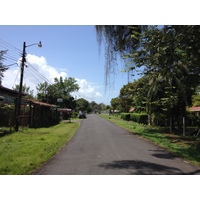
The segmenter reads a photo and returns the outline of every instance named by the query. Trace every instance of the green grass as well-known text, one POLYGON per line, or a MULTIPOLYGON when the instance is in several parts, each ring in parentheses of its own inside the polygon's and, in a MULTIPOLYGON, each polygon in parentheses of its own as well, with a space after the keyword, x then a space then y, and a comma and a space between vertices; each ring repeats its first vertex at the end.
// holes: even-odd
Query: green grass
POLYGON ((175 154, 180 157, 181 157, 190 162, 199 166, 200 168, 200 138, 192 137, 184 137, 179 135, 171 134, 164 132, 163 131, 163 130, 158 127, 154 127, 152 126, 139 124, 131 121, 125 121, 121 119, 120 120, 120 116, 115 116, 99 115, 103 118, 106 119, 123 128, 133 133, 141 136, 142 137, 147 139, 155 144, 160 146, 175 154))
POLYGON ((57 125, 47 128, 28 129, 15 133, 6 135, 0 138, 0 174, 3 175, 9 174, 12 175, 17 175, 30 174, 37 170, 40 166, 51 158, 55 153, 59 151, 59 149, 63 147, 66 142, 70 140, 79 126, 79 123, 71 122, 73 123, 68 123, 64 122, 66 123, 61 123, 57 125))

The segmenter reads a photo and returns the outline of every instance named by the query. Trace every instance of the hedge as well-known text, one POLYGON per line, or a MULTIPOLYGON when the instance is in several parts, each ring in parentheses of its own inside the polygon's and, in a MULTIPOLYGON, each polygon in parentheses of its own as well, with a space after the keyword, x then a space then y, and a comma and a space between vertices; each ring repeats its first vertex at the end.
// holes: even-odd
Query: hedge
POLYGON ((130 113, 121 113, 121 119, 128 121, 130 120, 130 113))
POLYGON ((129 121, 129 120, 142 124, 148 124, 148 115, 143 113, 142 114, 138 113, 130 113, 132 114, 128 113, 121 113, 121 118, 124 120, 129 121))

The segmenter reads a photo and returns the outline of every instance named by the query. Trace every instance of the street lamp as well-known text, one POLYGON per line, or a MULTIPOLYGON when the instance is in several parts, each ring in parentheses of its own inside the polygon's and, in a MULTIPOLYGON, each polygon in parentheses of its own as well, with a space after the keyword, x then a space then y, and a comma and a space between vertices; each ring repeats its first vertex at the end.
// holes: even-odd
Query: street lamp
POLYGON ((19 128, 19 124, 20 110, 21 106, 22 90, 23 80, 24 66, 26 61, 25 56, 26 58, 26 47, 29 47, 34 45, 38 45, 38 47, 42 47, 42 45, 41 41, 38 43, 36 43, 29 45, 26 46, 26 42, 23 43, 22 61, 21 70, 20 83, 18 96, 17 103, 16 118, 16 125, 15 129, 17 133, 19 128))

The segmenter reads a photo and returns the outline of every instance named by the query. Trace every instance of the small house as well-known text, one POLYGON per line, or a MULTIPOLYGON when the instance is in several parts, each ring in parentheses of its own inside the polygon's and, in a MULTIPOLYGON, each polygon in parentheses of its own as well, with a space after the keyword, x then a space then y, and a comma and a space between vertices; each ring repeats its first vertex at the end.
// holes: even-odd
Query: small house
POLYGON ((190 111, 195 113, 195 116, 200 116, 200 107, 192 107, 188 109, 190 110, 190 111))

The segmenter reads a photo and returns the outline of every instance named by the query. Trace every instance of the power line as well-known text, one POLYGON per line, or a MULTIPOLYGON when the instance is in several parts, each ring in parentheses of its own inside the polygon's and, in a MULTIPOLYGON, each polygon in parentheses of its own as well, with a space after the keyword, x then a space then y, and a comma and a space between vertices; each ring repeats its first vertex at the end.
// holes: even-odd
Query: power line
POLYGON ((11 60, 16 62, 18 59, 18 58, 10 56, 5 55, 2 57, 6 60, 11 60))
MULTIPOLYGON (((11 62, 12 60, 12 64, 7 65, 7 66, 11 66, 18 63, 14 63, 13 65, 13 61, 17 62, 20 58, 22 56, 22 52, 21 50, 17 48, 5 41, 1 39, 0 40, 0 47, 1 47, 5 50, 3 51, 7 51, 5 56, 4 54, 3 58, 6 59, 4 60, 11 62)), ((42 68, 38 69, 32 64, 26 62, 26 65, 28 70, 33 77, 40 83, 39 79, 42 79, 40 80, 45 81, 51 85, 53 85, 53 83, 49 80, 48 79, 44 74, 46 73, 42 68)), ((18 76, 20 72, 20 70, 19 69, 13 85, 15 84, 18 76)), ((34 60, 29 57, 28 60, 36 64, 34 60)))
MULTIPOLYGON (((57 89, 54 85, 54 84, 49 81, 46 77, 41 74, 31 65, 28 65, 33 67, 27 67, 27 69, 28 69, 30 74, 39 82, 37 83, 41 83, 41 82, 38 78, 38 77, 42 79, 44 81, 48 83, 56 89, 57 89)), ((25 74, 24 78, 26 79, 26 71, 25 74)), ((36 88, 37 90, 37 85, 36 88)))
MULTIPOLYGON (((38 72, 40 72, 41 75, 46 78, 46 75, 44 74, 48 73, 41 68, 37 69, 36 70, 36 66, 38 66, 35 62, 32 58, 28 57, 28 60, 31 61, 31 62, 36 64, 35 66, 30 64, 31 63, 29 63, 32 68, 38 72)), ((50 82, 49 80, 48 82, 50 82)), ((51 82, 51 84, 52 84, 52 83, 51 82)))
POLYGON ((12 87, 12 89, 15 84, 20 71, 19 69, 15 79, 13 84, 12 87))
POLYGON ((36 72, 33 72, 31 68, 27 68, 31 74, 38 82, 39 84, 40 82, 40 81, 37 76, 36 77, 34 73, 36 72))
MULTIPOLYGON (((7 50, 8 52, 7 54, 2 57, 4 57, 6 61, 15 61, 15 62, 19 60, 20 59, 15 57, 17 54, 17 56, 22 54, 22 51, 21 50, 17 48, 5 41, 1 39, 0 40, 0 46, 7 50), (10 53, 11 52, 13 53, 10 53)), ((34 66, 29 63, 28 66, 30 70, 29 69, 29 73, 31 69, 32 71, 32 76, 33 74, 33 73, 39 77, 43 81, 45 81, 52 85, 51 81, 48 80, 44 74, 47 73, 42 69, 39 70, 34 67, 34 66), (42 70, 43 73, 41 73, 42 70), (40 74, 39 72, 40 71, 40 74)), ((28 58, 28 59, 34 63, 34 60, 30 58, 28 58)), ((34 77, 36 78, 35 75, 34 77)))
POLYGON ((22 53, 14 51, 6 47, 5 47, 0 44, 0 46, 2 50, 2 51, 6 51, 6 54, 13 55, 13 56, 17 56, 17 57, 22 55, 20 54, 22 53))
POLYGON ((1 39, 0 40, 0 47, 3 48, 2 51, 5 51, 5 55, 4 53, 2 57, 6 62, 10 62, 4 65, 9 66, 13 65, 10 63, 13 63, 13 60, 16 64, 19 59, 20 56, 21 58, 21 50, 20 50, 12 45, 8 43, 1 39))
POLYGON ((28 60, 32 62, 33 63, 37 64, 36 65, 28 63, 27 62, 27 67, 29 67, 33 70, 34 70, 37 75, 41 77, 40 78, 49 83, 52 85, 53 83, 47 79, 45 73, 46 75, 46 71, 45 71, 41 68, 37 69, 36 67, 38 66, 37 63, 35 63, 35 62, 32 58, 28 57, 28 60))
POLYGON ((35 67, 33 65, 29 64, 28 63, 27 68, 28 68, 32 70, 32 72, 33 72, 43 80, 51 84, 52 84, 51 81, 48 80, 43 74, 38 71, 40 70, 35 69, 35 67))
POLYGON ((38 77, 43 81, 45 81, 51 84, 51 83, 47 78, 43 76, 37 71, 30 67, 27 67, 27 68, 32 75, 34 72, 35 75, 34 76, 38 82, 40 83, 41 81, 38 80, 38 77), (37 78, 36 78, 36 77, 37 77, 37 78))
POLYGON ((17 48, 5 41, 1 39, 0 38, 0 43, 1 43, 6 46, 13 49, 14 50, 21 53, 23 52, 21 50, 17 48))

